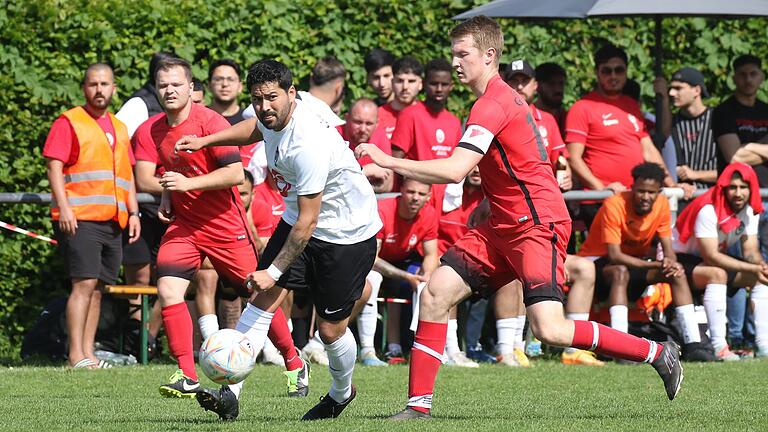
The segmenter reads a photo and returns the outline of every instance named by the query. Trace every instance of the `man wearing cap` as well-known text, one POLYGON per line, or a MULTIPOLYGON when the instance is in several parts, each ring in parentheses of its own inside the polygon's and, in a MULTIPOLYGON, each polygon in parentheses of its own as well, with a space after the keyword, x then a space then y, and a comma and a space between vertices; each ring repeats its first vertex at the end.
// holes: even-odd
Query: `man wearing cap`
POLYGON ((669 92, 673 105, 680 110, 673 116, 671 134, 669 138, 673 143, 677 159, 676 170, 680 184, 686 184, 705 189, 713 185, 717 179, 717 147, 712 128, 713 110, 704 105, 702 99, 709 96, 704 81, 703 75, 696 69, 689 67, 683 67, 672 75, 669 92))

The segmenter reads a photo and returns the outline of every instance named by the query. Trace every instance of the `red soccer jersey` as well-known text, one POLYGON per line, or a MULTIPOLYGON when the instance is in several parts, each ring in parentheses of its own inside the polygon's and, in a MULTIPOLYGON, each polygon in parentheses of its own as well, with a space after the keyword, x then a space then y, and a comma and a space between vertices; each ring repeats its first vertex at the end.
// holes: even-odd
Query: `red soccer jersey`
POLYGON ((643 116, 636 101, 628 96, 621 96, 616 99, 607 99, 594 90, 575 103, 569 111, 566 122, 566 143, 576 142, 585 144, 583 159, 593 174, 605 185, 614 182, 619 182, 629 188, 632 183, 631 169, 644 161, 640 140, 648 136, 643 121, 643 116))
POLYGON ((422 242, 437 239, 438 219, 436 212, 431 206, 425 205, 412 220, 405 220, 398 216, 397 207, 400 197, 378 201, 378 210, 383 226, 377 235, 382 243, 379 253, 379 257, 391 263, 395 263, 405 260, 414 252, 419 252, 422 242))
MULTIPOLYGON (((145 154, 151 157, 153 153, 167 171, 177 172, 189 177, 204 175, 224 166, 241 161, 239 151, 237 147, 208 147, 196 152, 174 152, 174 144, 184 135, 206 136, 229 127, 229 123, 219 114, 199 104, 193 104, 189 116, 185 121, 174 127, 169 127, 164 112, 141 124, 134 134, 137 146, 145 154)), ((226 247, 236 242, 249 238, 244 208, 236 186, 224 189, 170 193, 175 219, 168 231, 180 229, 190 234, 198 245, 226 247)))
POLYGON ((483 192, 489 200, 491 211, 489 222, 493 230, 519 233, 536 224, 567 222, 570 218, 550 164, 547 150, 539 134, 530 109, 523 98, 497 75, 489 81, 485 92, 473 105, 467 123, 467 128, 458 146, 484 154, 479 164, 483 192))
POLYGON ((429 110, 424 102, 419 101, 401 111, 397 120, 397 124, 391 140, 393 146, 405 151, 405 158, 415 160, 428 160, 446 158, 450 156, 461 137, 461 122, 456 116, 444 109, 436 113, 429 110))
POLYGON ((400 112, 393 109, 390 102, 383 105, 378 108, 378 118, 377 129, 382 129, 385 133, 387 138, 391 140, 392 136, 397 124, 398 118, 400 112))
POLYGON ((550 161, 554 170, 557 159, 560 155, 568 156, 567 150, 555 118, 551 114, 541 110, 534 105, 530 105, 534 119, 538 126, 539 132, 546 147, 547 147, 550 161))
MULTIPOLYGON (((481 189, 476 189, 473 193, 468 193, 465 187, 462 199, 461 206, 448 212, 440 212, 438 231, 438 248, 440 256, 468 231, 467 223, 472 212, 477 207, 484 197, 483 193, 481 189)), ((442 203, 443 197, 440 195, 438 204, 442 210, 442 203)))
MULTIPOLYGON (((134 134, 131 140, 132 146, 135 156, 138 161, 142 161, 154 163, 156 165, 155 176, 161 178, 165 170, 160 162, 156 147, 152 141, 148 141, 145 139, 140 142, 137 134, 134 134)), ((148 119, 146 122, 155 122, 160 116, 164 116, 164 113, 160 113, 148 119)))
MULTIPOLYGON (((52 125, 43 148, 43 156, 47 158, 63 161, 66 167, 75 164, 79 157, 80 146, 72 126, 68 119, 62 115, 55 120, 52 125)), ((86 110, 96 122, 104 132, 110 145, 114 148, 116 133, 109 116, 94 117, 88 110, 86 110)), ((128 153, 131 165, 135 165, 135 160, 133 150, 129 147, 128 153)))
POLYGON ((254 187, 252 203, 250 209, 253 222, 260 237, 271 237, 278 224, 285 209, 285 204, 282 197, 278 191, 271 188, 268 184, 269 180, 267 180, 254 187))
MULTIPOLYGON (((388 155, 391 155, 391 144, 384 131, 377 126, 369 139, 369 143, 376 145, 381 150, 388 155)), ((357 145, 352 145, 346 132, 346 126, 350 123, 346 123, 345 125, 336 126, 343 139, 349 143, 349 148, 354 151, 357 145)), ((368 155, 358 159, 359 164, 363 166, 374 162, 372 160, 368 155)))
POLYGON ((249 163, 253 156, 256 148, 257 143, 253 143, 248 145, 240 147, 239 150, 243 167, 246 168, 248 167, 249 163))

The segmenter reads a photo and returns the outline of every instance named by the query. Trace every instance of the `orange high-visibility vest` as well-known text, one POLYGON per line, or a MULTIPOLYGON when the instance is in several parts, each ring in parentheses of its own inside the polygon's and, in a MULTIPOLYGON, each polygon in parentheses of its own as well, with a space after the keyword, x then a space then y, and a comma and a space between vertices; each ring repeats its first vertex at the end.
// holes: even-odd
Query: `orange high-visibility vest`
MULTIPOLYGON (((128 216, 127 204, 131 185, 134 180, 129 155, 130 139, 125 125, 108 112, 116 133, 114 151, 104 132, 95 120, 81 107, 76 107, 63 113, 73 127, 80 148, 78 160, 75 164, 63 168, 66 196, 77 220, 90 221, 117 221, 123 229, 127 224, 128 216)), ((53 220, 59 220, 59 209, 54 199, 51 211, 53 220)))

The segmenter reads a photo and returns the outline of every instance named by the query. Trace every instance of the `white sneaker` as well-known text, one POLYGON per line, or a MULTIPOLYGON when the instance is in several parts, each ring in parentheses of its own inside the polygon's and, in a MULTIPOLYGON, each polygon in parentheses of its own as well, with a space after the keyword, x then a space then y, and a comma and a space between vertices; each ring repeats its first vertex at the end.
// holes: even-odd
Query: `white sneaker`
POLYGON ((479 368, 479 364, 472 360, 468 358, 464 352, 459 351, 452 354, 447 354, 447 360, 446 365, 451 366, 471 368, 479 368))
POLYGON ((317 346, 320 344, 313 343, 311 340, 301 351, 303 358, 308 361, 312 363, 316 363, 324 366, 328 366, 329 362, 327 354, 323 346, 317 346))
POLYGON ((274 347, 265 347, 262 351, 262 362, 267 364, 271 364, 279 366, 284 366, 285 364, 284 360, 278 350, 274 347))
POLYGON ((511 367, 520 367, 522 366, 514 352, 510 352, 508 353, 501 353, 499 357, 499 363, 506 366, 511 367))

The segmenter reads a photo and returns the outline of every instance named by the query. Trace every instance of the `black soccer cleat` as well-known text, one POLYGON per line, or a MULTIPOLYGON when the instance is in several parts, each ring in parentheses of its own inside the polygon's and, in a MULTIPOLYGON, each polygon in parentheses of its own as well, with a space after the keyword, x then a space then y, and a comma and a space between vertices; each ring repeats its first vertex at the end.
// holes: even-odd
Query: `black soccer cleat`
POLYGON ((338 417, 347 406, 356 397, 356 389, 355 385, 351 385, 351 394, 344 402, 338 403, 327 394, 321 398, 319 403, 309 410, 302 418, 303 421, 325 419, 338 417))
POLYGON ((656 360, 651 363, 663 380, 666 392, 669 400, 673 400, 679 392, 684 376, 682 363, 680 359, 680 348, 678 344, 674 342, 661 342, 662 349, 661 353, 656 360))
POLYGON ((224 385, 219 390, 202 388, 195 396, 200 406, 206 410, 215 412, 222 421, 231 421, 236 419, 239 414, 239 402, 237 398, 228 386, 224 385))
POLYGON ((406 407, 405 409, 393 415, 387 419, 395 421, 410 420, 423 420, 430 419, 433 417, 427 411, 427 413, 414 409, 410 407, 406 407))
POLYGON ((711 348, 699 342, 684 344, 682 358, 685 362, 716 362, 720 360, 711 348))

